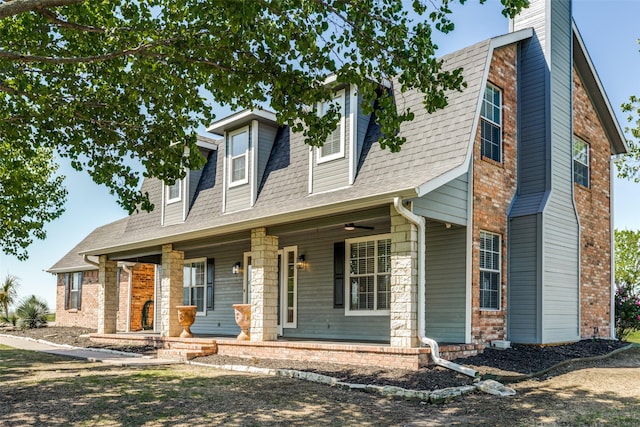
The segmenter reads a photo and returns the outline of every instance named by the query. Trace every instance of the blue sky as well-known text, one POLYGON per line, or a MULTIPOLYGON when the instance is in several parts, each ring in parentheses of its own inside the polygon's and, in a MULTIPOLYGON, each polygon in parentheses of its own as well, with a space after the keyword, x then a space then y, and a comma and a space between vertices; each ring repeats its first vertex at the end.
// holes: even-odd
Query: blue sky
MULTIPOLYGON (((20 278, 22 286, 18 289, 20 297, 34 294, 45 299, 51 309, 55 308, 55 277, 45 271, 95 228, 118 219, 126 215, 106 189, 93 183, 87 175, 72 170, 65 162, 61 167, 61 171, 66 177, 66 186, 69 192, 65 213, 57 220, 46 226, 48 237, 43 241, 36 241, 29 249, 30 259, 23 262, 0 252, 0 278, 10 273, 20 278)), ((640 15, 640 0, 573 0, 573 14, 586 46, 614 110, 622 127, 626 126, 626 117, 620 110, 620 106, 631 94, 640 95, 640 80, 637 76, 640 69, 640 28, 637 24, 637 19, 640 15)), ((477 0, 467 0, 467 5, 454 7, 455 31, 451 34, 438 37, 438 43, 443 54, 508 31, 508 21, 500 14, 500 4, 498 0, 488 0, 486 5, 479 5, 477 0)), ((614 219, 616 228, 640 229, 640 184, 615 179, 614 219)))

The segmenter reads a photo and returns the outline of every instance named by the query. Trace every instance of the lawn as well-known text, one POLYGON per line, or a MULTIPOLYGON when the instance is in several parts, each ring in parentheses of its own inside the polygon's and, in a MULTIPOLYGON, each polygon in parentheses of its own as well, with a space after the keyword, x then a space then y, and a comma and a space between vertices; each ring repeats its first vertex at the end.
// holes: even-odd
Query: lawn
POLYGON ((626 426, 640 425, 640 385, 636 379, 640 373, 640 350, 632 350, 592 365, 576 365, 541 380, 534 380, 516 384, 517 396, 501 398, 479 393, 442 405, 432 405, 414 401, 394 400, 358 391, 350 391, 288 378, 253 375, 217 370, 209 367, 181 364, 157 367, 121 367, 14 349, 0 345, 0 381, 2 396, 0 400, 0 426, 181 426, 204 425, 247 426, 386 426, 395 425, 446 426, 453 425, 498 426, 560 425, 583 426, 597 425, 626 426))

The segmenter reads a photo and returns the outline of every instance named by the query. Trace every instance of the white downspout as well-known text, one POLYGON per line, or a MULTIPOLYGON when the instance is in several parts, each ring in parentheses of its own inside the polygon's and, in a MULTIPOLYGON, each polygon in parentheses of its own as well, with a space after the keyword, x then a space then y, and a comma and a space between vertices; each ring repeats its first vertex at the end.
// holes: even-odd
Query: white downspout
POLYGON ((439 347, 436 341, 425 336, 425 301, 426 277, 425 270, 426 248, 426 225, 424 217, 418 216, 404 207, 400 197, 394 197, 394 206, 397 212, 409 221, 416 225, 418 229, 417 236, 418 244, 418 337, 421 343, 428 345, 431 349, 431 357, 434 363, 438 365, 461 373, 474 378, 480 375, 478 372, 468 367, 463 366, 441 358, 439 354, 439 347))

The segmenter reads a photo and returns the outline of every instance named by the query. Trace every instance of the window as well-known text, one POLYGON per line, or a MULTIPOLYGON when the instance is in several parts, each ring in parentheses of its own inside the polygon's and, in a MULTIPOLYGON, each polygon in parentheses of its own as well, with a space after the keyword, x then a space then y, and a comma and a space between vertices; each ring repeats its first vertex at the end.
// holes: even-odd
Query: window
POLYGON ((229 146, 230 160, 229 169, 230 185, 236 185, 248 183, 248 178, 247 174, 248 166, 248 159, 249 137, 248 127, 230 134, 229 139, 229 146))
POLYGON ((388 314, 390 306, 391 260, 391 240, 389 235, 368 237, 346 240, 347 254, 347 261, 349 268, 348 287, 347 291, 349 296, 348 301, 347 313, 352 315, 365 314, 388 314))
POLYGON ((197 312, 204 313, 205 309, 205 271, 206 259, 200 259, 196 260, 184 261, 183 280, 184 285, 183 292, 183 301, 184 305, 193 305, 197 306, 197 312))
POLYGON ((501 94, 500 90, 493 86, 487 85, 485 91, 481 111, 481 156, 491 159, 497 162, 501 162, 502 152, 501 154, 502 145, 501 136, 502 138, 501 119, 501 94))
POLYGON ((574 182, 588 188, 590 185, 590 174, 589 144, 577 137, 574 137, 573 144, 573 156, 574 178, 574 182))
POLYGON ((287 247, 283 249, 280 256, 281 284, 282 306, 284 310, 284 316, 281 320, 284 328, 295 328, 297 325, 297 278, 298 270, 296 265, 297 257, 297 247, 287 247))
POLYGON ((173 202, 180 201, 181 199, 181 184, 182 180, 177 180, 171 185, 167 185, 167 203, 171 203, 173 202))
POLYGON ((494 309, 496 310, 500 308, 501 258, 501 242, 500 235, 483 231, 480 231, 480 309, 494 309))
POLYGON ((73 273, 65 273, 65 309, 70 310, 79 310, 81 306, 82 272, 77 272, 73 273))
POLYGON ((329 135, 323 146, 318 148, 318 163, 344 157, 345 127, 345 120, 344 116, 345 106, 345 90, 339 90, 331 101, 333 102, 326 102, 320 105, 319 112, 320 115, 325 115, 329 109, 331 103, 338 109, 340 117, 335 130, 329 135))

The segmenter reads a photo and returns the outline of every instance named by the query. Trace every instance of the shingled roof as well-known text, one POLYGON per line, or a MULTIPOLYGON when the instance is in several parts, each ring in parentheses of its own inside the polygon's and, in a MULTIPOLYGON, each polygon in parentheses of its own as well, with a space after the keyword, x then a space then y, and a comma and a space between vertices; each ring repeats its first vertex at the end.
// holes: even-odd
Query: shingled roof
MULTIPOLYGON (((291 133, 287 127, 279 129, 266 169, 255 205, 250 209, 229 213, 222 213, 222 180, 219 176, 223 170, 224 148, 222 143, 217 151, 211 151, 196 191, 197 195, 184 223, 162 227, 160 219, 161 192, 162 184, 158 179, 146 179, 141 191, 148 191, 156 208, 152 213, 136 213, 124 219, 101 227, 85 238, 72 252, 96 255, 137 249, 224 233, 246 230, 252 227, 272 225, 282 221, 293 221, 304 218, 389 203, 397 196, 407 198, 419 196, 430 182, 454 179, 467 171, 478 120, 482 96, 487 77, 493 49, 531 37, 532 30, 523 30, 481 42, 443 57, 446 70, 463 67, 463 75, 467 86, 462 91, 448 93, 448 106, 429 115, 422 105, 423 95, 417 91, 401 92, 395 90, 396 101, 401 108, 410 108, 415 114, 414 120, 401 126, 401 135, 407 139, 400 152, 394 153, 382 149, 376 141, 380 131, 372 119, 369 123, 354 185, 337 190, 318 194, 308 194, 308 148, 301 134, 291 133)), ((67 260, 69 254, 50 269, 56 269, 74 262, 67 260)))

